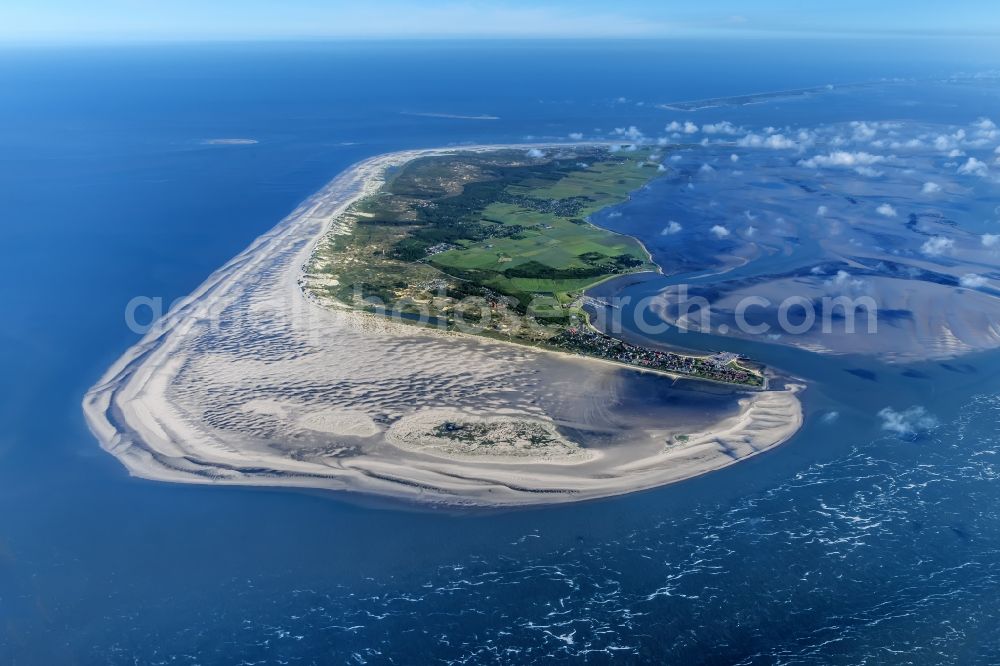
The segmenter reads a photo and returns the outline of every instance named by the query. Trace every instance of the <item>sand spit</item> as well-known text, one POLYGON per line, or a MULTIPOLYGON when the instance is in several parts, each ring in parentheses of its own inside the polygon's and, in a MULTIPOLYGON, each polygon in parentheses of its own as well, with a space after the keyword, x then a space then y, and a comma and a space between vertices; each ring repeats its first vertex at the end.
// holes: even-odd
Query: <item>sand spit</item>
POLYGON ((397 152, 368 159, 347 170, 215 273, 164 317, 160 325, 124 354, 84 397, 86 421, 102 445, 138 477, 175 482, 305 487, 355 491, 436 503, 480 505, 524 505, 603 497, 669 483, 717 469, 786 441, 801 425, 800 385, 779 385, 765 392, 702 390, 698 382, 675 380, 584 359, 470 337, 442 334, 311 301, 302 290, 302 269, 313 249, 351 202, 379 188, 386 169, 417 157, 459 150, 487 150, 499 146, 397 152), (652 393, 671 399, 650 403, 652 393))
POLYGON ((212 139, 207 139, 203 141, 203 145, 220 146, 231 146, 254 145, 260 142, 256 139, 248 138, 216 138, 212 139))

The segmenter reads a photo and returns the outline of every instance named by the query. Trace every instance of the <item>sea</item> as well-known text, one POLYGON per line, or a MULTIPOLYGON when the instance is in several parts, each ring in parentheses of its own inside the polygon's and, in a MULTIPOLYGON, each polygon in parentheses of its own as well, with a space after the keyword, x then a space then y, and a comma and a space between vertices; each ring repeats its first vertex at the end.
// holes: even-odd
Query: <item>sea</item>
MULTIPOLYGON (((632 128, 654 138, 672 121, 801 128, 862 120, 965 125, 992 114, 1000 123, 1000 47, 988 39, 936 40, 904 35, 895 38, 584 41, 321 42, 0 47, 0 560, 0 664, 516 664, 549 661, 634 664, 996 664, 1000 656, 1000 352, 898 366, 865 356, 824 356, 772 343, 666 332, 661 341, 701 350, 732 349, 807 381, 805 427, 791 441, 761 456, 679 484, 601 501, 510 511, 431 510, 322 492, 176 485, 133 479, 88 433, 80 407, 83 394, 139 336, 126 323, 126 306, 137 296, 168 307, 347 166, 386 151, 460 144, 564 141, 577 134, 614 141, 632 128), (915 418, 919 428, 889 430, 884 408, 915 418)), ((672 246, 660 231, 672 212, 639 195, 606 225, 638 236, 666 263, 672 246)), ((968 223, 980 231, 987 213, 972 206, 968 223)))

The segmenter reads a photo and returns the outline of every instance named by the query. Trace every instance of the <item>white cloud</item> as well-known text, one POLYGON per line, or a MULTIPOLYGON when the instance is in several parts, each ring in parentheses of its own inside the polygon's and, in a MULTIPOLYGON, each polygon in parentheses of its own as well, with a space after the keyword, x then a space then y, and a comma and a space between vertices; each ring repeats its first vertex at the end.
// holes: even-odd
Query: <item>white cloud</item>
POLYGON ((835 276, 828 281, 828 285, 829 284, 836 286, 842 286, 848 282, 851 278, 850 273, 844 270, 838 270, 835 276))
POLYGON ((749 237, 753 237, 756 233, 758 231, 756 227, 751 225, 746 228, 745 234, 749 237))
POLYGON ((882 216, 891 217, 897 217, 897 212, 895 208, 891 205, 887 203, 883 203, 876 208, 876 212, 882 216))
POLYGON ((690 121, 686 121, 682 124, 677 121, 673 121, 665 126, 665 131, 675 133, 694 134, 700 130, 697 125, 690 121))
POLYGON ((798 144, 794 141, 786 137, 782 134, 777 133, 764 136, 757 134, 749 133, 737 141, 738 145, 744 147, 758 147, 774 149, 793 149, 798 148, 798 144))
POLYGON ((882 176, 884 172, 869 166, 861 166, 855 168, 855 172, 862 176, 872 178, 877 178, 882 176))
POLYGON ((973 157, 969 157, 967 161, 957 169, 957 173, 964 175, 972 175, 984 177, 988 174, 988 168, 987 164, 973 157))
POLYGON ((825 217, 829 211, 828 207, 824 205, 820 205, 817 209, 816 214, 821 217, 825 217))
POLYGON ((715 171, 715 169, 710 165, 706 163, 707 164, 702 164, 699 170, 700 172, 705 173, 711 173, 715 171))
POLYGON ((928 256, 938 256, 950 252, 955 246, 954 240, 939 236, 928 239, 921 247, 921 252, 928 256))
POLYGON ((915 138, 905 141, 894 141, 889 144, 889 147, 895 150, 904 149, 917 149, 925 147, 923 141, 917 138, 915 138))
POLYGON ((981 117, 974 123, 974 127, 978 129, 987 131, 997 129, 996 124, 990 119, 985 117, 981 117))
POLYGON ((682 225, 675 221, 671 220, 664 228, 661 232, 661 235, 673 235, 679 233, 683 229, 682 225))
POLYGON ((991 248, 995 247, 1000 246, 1000 234, 992 234, 986 233, 981 236, 981 242, 984 247, 991 248))
POLYGON ((702 125, 701 131, 706 134, 714 135, 718 134, 729 135, 734 135, 739 134, 741 130, 728 121, 723 121, 718 123, 702 125))
POLYGON ((923 406, 914 406, 902 411, 897 411, 889 407, 884 408, 877 413, 882 420, 882 429, 906 437, 912 437, 918 433, 935 427, 938 423, 937 419, 928 413, 923 406))
POLYGON ((985 286, 988 284, 988 280, 983 276, 971 273, 963 275, 960 279, 960 284, 962 287, 973 288, 977 288, 985 286))
POLYGON ((933 194, 937 193, 941 190, 941 186, 934 182, 925 182, 923 185, 921 190, 923 194, 933 194))
POLYGON ((644 135, 636 126, 632 125, 628 127, 620 127, 614 129, 614 134, 625 137, 633 141, 640 141, 644 135))
POLYGON ((817 155, 806 160, 799 161, 799 165, 807 168, 836 167, 854 168, 862 166, 870 166, 885 161, 885 156, 862 152, 835 151, 825 155, 817 155))
POLYGON ((724 226, 720 225, 714 225, 709 231, 718 238, 721 239, 728 237, 730 235, 730 231, 724 226))
POLYGON ((867 141, 873 139, 876 134, 876 128, 864 122, 855 121, 850 124, 853 129, 853 139, 856 141, 867 141))
POLYGON ((835 276, 825 281, 826 286, 842 289, 848 289, 852 291, 859 291, 863 289, 866 284, 864 280, 854 278, 849 272, 842 270, 838 270, 835 276))
POLYGON ((735 154, 731 154, 730 157, 731 162, 735 163, 740 161, 740 159, 739 155, 735 154))
POLYGON ((541 158, 545 156, 545 153, 541 150, 536 148, 532 148, 526 152, 526 156, 530 158, 541 158))
POLYGON ((573 132, 568 135, 571 140, 578 141, 582 140, 584 136, 583 133, 577 132, 573 132))
POLYGON ((966 139, 966 134, 965 130, 960 129, 950 135, 942 134, 934 138, 932 142, 935 149, 942 152, 947 152, 953 150, 961 145, 966 139))

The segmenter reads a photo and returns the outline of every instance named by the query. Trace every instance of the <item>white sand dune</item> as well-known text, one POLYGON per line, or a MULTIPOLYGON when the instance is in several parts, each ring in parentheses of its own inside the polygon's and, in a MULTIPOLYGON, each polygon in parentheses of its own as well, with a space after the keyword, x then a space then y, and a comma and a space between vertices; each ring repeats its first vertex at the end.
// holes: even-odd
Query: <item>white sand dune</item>
MULTIPOLYGON (((303 291, 301 270, 313 248, 350 203, 380 186, 385 168, 441 150, 398 152, 366 160, 346 171, 208 279, 164 317, 162 324, 124 354, 85 396, 84 411, 94 435, 134 476, 174 482, 287 486, 355 491, 439 503, 490 505, 538 504, 608 496, 672 482, 717 469, 786 441, 801 425, 802 413, 796 385, 760 392, 734 392, 729 400, 719 400, 716 387, 710 407, 650 414, 628 405, 629 382, 672 382, 608 364, 465 336, 443 334, 308 300, 303 291), (440 426, 448 421, 473 429, 488 427, 491 446, 441 435, 440 426)), ((697 393, 696 382, 683 382, 676 390, 697 393)))

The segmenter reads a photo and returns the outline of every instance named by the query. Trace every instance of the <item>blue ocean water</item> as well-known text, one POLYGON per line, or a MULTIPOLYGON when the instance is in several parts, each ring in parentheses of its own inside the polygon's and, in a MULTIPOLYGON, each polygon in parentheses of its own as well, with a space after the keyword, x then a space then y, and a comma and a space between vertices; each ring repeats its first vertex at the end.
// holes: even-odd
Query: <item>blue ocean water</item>
MULTIPOLYGON (((925 364, 918 379, 872 361, 821 358, 801 351, 745 343, 748 353, 813 381, 806 403, 809 415, 838 410, 835 428, 811 417, 801 435, 775 452, 676 486, 583 505, 501 513, 427 513, 317 493, 177 486, 130 479, 87 433, 79 407, 81 395, 136 337, 124 324, 125 305, 135 296, 180 298, 344 167, 364 157, 390 150, 461 143, 562 139, 575 131, 598 137, 632 124, 652 134, 677 116, 656 104, 820 86, 982 73, 997 69, 998 49, 988 42, 748 42, 276 44, 0 50, 0 313, 0 662, 5 663, 522 663, 546 657, 662 663, 996 663, 1000 658, 996 602, 1000 543, 996 353, 967 357, 955 364, 925 364), (943 425, 914 442, 882 434, 872 411, 883 404, 928 406, 943 425), (256 145, 209 145, 216 138, 253 138, 256 145), (843 372, 861 365, 875 374, 876 381, 843 372)), ((699 120, 801 125, 907 117, 929 122, 967 122, 991 112, 994 98, 935 93, 915 107, 893 107, 893 96, 862 88, 842 103, 787 101, 693 112, 699 120)))

